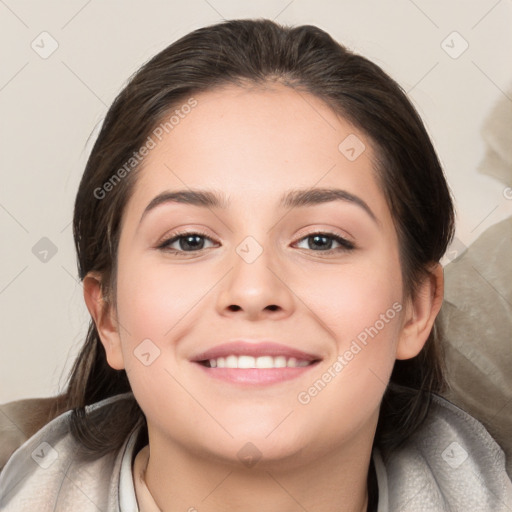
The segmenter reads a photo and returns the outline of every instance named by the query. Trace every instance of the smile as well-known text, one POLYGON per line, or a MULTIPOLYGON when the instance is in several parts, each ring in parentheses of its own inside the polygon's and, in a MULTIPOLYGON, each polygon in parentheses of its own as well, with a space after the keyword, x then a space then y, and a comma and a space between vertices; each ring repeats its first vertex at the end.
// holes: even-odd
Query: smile
POLYGON ((262 369, 304 367, 313 364, 313 361, 302 360, 292 357, 279 356, 275 357, 269 355, 265 356, 256 357, 245 355, 229 355, 226 357, 220 357, 199 362, 199 363, 212 368, 238 368, 245 369, 258 368, 262 369))
POLYGON ((230 356, 201 361, 194 361, 195 366, 208 377, 233 384, 254 387, 281 383, 299 377, 321 362, 319 360, 309 361, 281 356, 274 357, 270 356, 262 356, 258 357, 229 355, 230 356))
POLYGON ((231 383, 246 385, 265 385, 277 383, 296 378, 317 365, 322 359, 319 355, 302 351, 290 345, 286 345, 267 340, 261 340, 249 342, 245 340, 238 340, 219 345, 215 345, 207 350, 197 353, 190 361, 205 374, 209 377, 231 383))

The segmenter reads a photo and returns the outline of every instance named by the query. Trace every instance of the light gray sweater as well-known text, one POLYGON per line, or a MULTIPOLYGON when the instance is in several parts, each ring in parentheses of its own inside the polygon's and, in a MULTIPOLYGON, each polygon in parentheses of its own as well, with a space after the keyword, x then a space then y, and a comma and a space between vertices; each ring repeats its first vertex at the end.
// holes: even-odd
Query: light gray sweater
MULTIPOLYGON (((478 421, 444 399, 434 396, 432 407, 427 420, 402 448, 383 461, 378 450, 374 450, 373 458, 376 470, 379 492, 378 512, 501 512, 512 511, 512 483, 505 470, 505 454, 478 421)), ((15 451, 0 474, 0 510, 7 512, 56 512, 71 511, 134 512, 138 511, 132 476, 132 457, 138 430, 133 431, 119 451, 88 462, 79 459, 76 455, 78 446, 66 426, 71 411, 67 411, 46 425, 15 451)), ((133 397, 132 393, 125 393, 104 400, 86 408, 88 412, 94 409, 102 409, 107 413, 112 402, 133 397)))

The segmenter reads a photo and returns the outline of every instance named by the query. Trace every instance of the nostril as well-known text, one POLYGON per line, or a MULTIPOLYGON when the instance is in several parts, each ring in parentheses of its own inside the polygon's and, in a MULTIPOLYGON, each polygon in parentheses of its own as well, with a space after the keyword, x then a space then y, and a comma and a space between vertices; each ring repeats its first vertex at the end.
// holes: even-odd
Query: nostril
POLYGON ((240 306, 235 305, 231 305, 230 307, 229 305, 229 309, 233 311, 237 311, 241 309, 240 306))

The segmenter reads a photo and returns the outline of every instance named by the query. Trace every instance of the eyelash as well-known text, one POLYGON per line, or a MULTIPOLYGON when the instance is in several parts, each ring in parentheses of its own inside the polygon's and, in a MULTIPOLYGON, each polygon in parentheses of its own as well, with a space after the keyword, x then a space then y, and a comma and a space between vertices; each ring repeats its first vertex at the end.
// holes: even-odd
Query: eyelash
MULTIPOLYGON (((297 241, 299 242, 318 235, 331 239, 340 244, 341 247, 324 251, 320 250, 318 251, 310 250, 313 252, 317 252, 323 255, 329 255, 340 252, 349 252, 355 249, 355 245, 348 240, 336 234, 327 232, 314 232, 302 237, 297 241)), ((158 249, 171 254, 176 255, 191 254, 200 252, 206 249, 200 249, 196 251, 187 251, 171 249, 168 246, 179 240, 188 236, 194 236, 194 235, 202 237, 214 242, 207 234, 199 231, 184 231, 182 232, 174 233, 171 238, 163 241, 157 248, 158 249)))

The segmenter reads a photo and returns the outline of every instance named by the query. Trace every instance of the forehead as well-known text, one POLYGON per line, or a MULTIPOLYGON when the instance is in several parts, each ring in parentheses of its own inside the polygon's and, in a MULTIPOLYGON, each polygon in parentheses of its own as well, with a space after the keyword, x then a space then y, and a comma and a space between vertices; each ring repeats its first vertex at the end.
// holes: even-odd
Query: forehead
MULTIPOLYGON (((144 160, 142 168, 138 176, 133 199, 139 211, 157 194, 163 191, 189 188, 208 188, 222 191, 232 204, 269 204, 281 198, 284 191, 294 188, 341 187, 357 195, 364 194, 368 202, 373 203, 378 215, 386 214, 386 205, 374 174, 375 160, 373 147, 366 135, 337 114, 318 97, 277 83, 265 86, 241 87, 231 85, 194 95, 196 106, 174 116, 174 124, 161 124, 156 136, 152 134, 155 144, 144 160)), ((178 104, 169 113, 169 118, 180 109, 178 104)))
MULTIPOLYGON (((169 127, 158 142, 158 151, 151 151, 146 164, 158 163, 160 158, 171 149, 175 158, 195 160, 214 155, 216 163, 235 165, 241 171, 255 161, 260 162, 265 159, 267 164, 295 162, 300 158, 304 160, 304 167, 314 161, 319 168, 333 162, 333 157, 338 158, 340 142, 351 135, 361 141, 367 137, 338 115, 320 99, 308 93, 278 84, 264 86, 240 87, 230 85, 193 96, 198 105, 182 118, 175 126, 169 127), (189 151, 192 144, 194 148, 193 155, 189 151)), ((368 151, 365 156, 369 156, 371 149, 367 143, 368 151)), ((160 131, 165 128, 165 124, 160 124, 160 131)))

